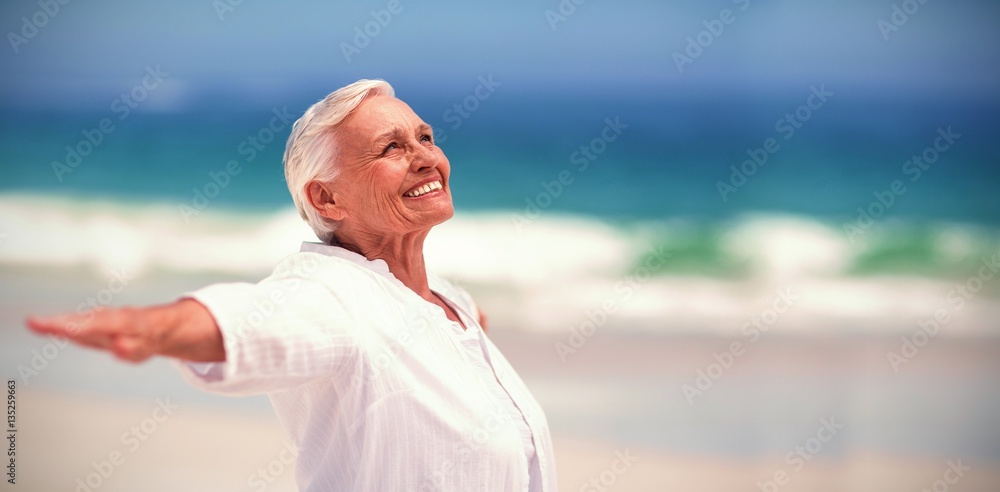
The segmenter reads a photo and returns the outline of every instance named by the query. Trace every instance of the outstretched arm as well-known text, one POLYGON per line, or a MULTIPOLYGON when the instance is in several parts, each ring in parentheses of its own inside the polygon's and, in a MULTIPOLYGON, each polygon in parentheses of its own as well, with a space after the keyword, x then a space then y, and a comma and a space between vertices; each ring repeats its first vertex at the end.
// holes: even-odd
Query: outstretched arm
POLYGON ((63 314, 47 317, 33 317, 26 320, 30 329, 38 333, 65 337, 78 344, 110 351, 124 361, 141 362, 156 354, 194 362, 224 362, 226 358, 222 335, 213 317, 203 305, 192 299, 182 299, 170 304, 148 307, 102 308, 84 312, 63 314))

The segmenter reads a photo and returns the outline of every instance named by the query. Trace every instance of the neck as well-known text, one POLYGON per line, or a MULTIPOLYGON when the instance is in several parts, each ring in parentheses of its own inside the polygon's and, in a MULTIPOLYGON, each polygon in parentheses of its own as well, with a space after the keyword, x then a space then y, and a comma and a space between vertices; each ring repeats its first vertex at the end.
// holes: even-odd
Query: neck
POLYGON ((394 237, 362 233, 353 233, 338 234, 335 240, 335 244, 360 254, 369 260, 381 259, 385 261, 391 273, 402 283, 426 300, 434 302, 434 296, 429 288, 423 253, 423 244, 429 230, 425 230, 394 237))

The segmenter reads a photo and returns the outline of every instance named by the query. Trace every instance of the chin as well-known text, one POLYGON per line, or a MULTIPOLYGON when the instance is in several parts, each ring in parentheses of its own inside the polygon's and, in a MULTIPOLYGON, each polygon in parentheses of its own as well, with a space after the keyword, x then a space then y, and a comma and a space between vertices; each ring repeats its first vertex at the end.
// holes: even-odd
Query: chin
POLYGON ((432 225, 437 225, 442 223, 450 219, 454 216, 454 207, 449 203, 447 207, 442 207, 442 209, 435 214, 431 219, 432 225))
POLYGON ((449 190, 442 193, 439 192, 438 196, 434 196, 429 201, 425 203, 426 210, 432 215, 436 215, 440 214, 443 218, 442 221, 452 217, 454 214, 454 207, 452 197, 449 190))
POLYGON ((428 228, 443 223, 454 216, 454 208, 450 194, 434 197, 420 204, 418 208, 412 212, 415 212, 414 223, 418 224, 418 228, 428 228))

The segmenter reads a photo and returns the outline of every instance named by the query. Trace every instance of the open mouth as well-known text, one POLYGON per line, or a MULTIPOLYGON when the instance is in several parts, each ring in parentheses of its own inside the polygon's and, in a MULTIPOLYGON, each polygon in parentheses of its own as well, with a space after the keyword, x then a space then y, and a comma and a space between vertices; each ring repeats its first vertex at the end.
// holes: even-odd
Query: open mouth
POLYGON ((402 195, 405 197, 414 198, 429 194, 444 188, 440 180, 434 180, 414 188, 402 195))

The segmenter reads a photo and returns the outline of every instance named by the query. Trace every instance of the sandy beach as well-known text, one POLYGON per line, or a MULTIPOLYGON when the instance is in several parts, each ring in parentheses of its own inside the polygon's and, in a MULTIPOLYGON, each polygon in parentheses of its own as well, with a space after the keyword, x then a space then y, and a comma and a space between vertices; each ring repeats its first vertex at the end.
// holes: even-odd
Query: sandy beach
MULTIPOLYGON (((945 490, 996 492, 1000 482, 1000 337, 943 332, 927 341, 895 369, 886 354, 903 352, 902 338, 913 325, 866 327, 856 323, 842 333, 830 328, 802 335, 789 330, 765 334, 754 342, 712 326, 703 333, 630 331, 621 319, 611 319, 570 354, 560 357, 557 344, 569 341, 570 331, 523 332, 497 315, 490 335, 518 371, 546 411, 554 436, 560 491, 777 491, 840 492, 945 490), (744 350, 734 356, 730 350, 734 341, 745 342, 744 350)), ((161 358, 137 366, 119 362, 104 354, 32 335, 20 324, 26 314, 55 312, 94 291, 94 280, 62 272, 35 275, 26 269, 0 269, 5 292, 0 304, 0 358, 5 379, 17 382, 17 491, 295 491, 293 454, 265 397, 228 398, 200 392, 187 385, 172 364, 161 358)), ((116 304, 145 304, 168 301, 179 293, 214 279, 195 275, 172 275, 138 280, 114 299, 116 304)), ((966 318, 966 324, 991 323, 986 318, 966 318)), ((814 322, 835 325, 839 320, 819 319, 814 322)))
MULTIPOLYGON (((914 366, 914 372, 893 385, 910 386, 909 396, 883 399, 866 393, 879 390, 864 362, 893 341, 779 340, 760 346, 760 353, 734 368, 728 386, 721 386, 693 405, 672 406, 651 394, 658 386, 635 382, 682 375, 692 362, 721 343, 713 338, 656 340, 640 337, 598 337, 579 360, 563 365, 544 355, 552 341, 511 331, 494 336, 546 407, 554 434, 561 491, 619 490, 624 491, 697 490, 701 491, 770 490, 823 492, 852 491, 921 490, 944 478, 950 462, 972 467, 951 490, 993 492, 999 482, 995 420, 980 420, 968 400, 934 403, 933 388, 914 392, 913 382, 936 378, 943 388, 974 378, 995 382, 1000 340, 941 341, 914 366), (797 377, 835 393, 843 391, 844 381, 855 381, 851 392, 872 397, 876 406, 905 405, 910 413, 887 419, 879 408, 863 408, 864 400, 837 406, 788 395, 781 402, 753 403, 766 397, 766 390, 751 398, 738 397, 739 388, 752 390, 780 384, 792 369, 797 377), (771 447, 749 427, 791 429, 792 441, 809 446, 809 436, 818 425, 799 418, 802 414, 831 415, 848 429, 799 467, 785 455, 794 450, 777 439, 771 447), (875 425, 923 435, 916 440, 880 439, 875 425), (751 439, 747 448, 707 444, 751 439), (632 433, 629 420, 645 429, 645 440, 632 433), (786 483, 767 485, 783 472, 786 483), (929 428, 933 422, 945 428, 940 434, 929 428), (947 452, 961 443, 964 454, 947 452), (658 414, 653 420, 637 406, 658 414), (779 423, 761 413, 776 413, 779 423), (686 441, 702 439, 703 448, 686 441), (674 437, 657 437, 665 430, 674 437), (733 436, 740 427, 746 436, 733 436)), ((292 452, 272 412, 258 399, 241 406, 240 399, 199 400, 169 384, 131 397, 104 392, 32 387, 18 390, 18 486, 19 490, 126 491, 198 491, 295 490, 292 452)), ((155 363, 146 368, 114 363, 111 379, 164 372, 163 378, 173 378, 171 365, 155 363)), ((995 397, 952 394, 952 398, 971 398, 995 411, 995 397)))
MULTIPOLYGON (((204 491, 295 491, 293 465, 288 462, 287 444, 275 419, 267 412, 226 411, 197 405, 184 405, 162 422, 137 447, 120 437, 133 425, 141 426, 158 404, 134 399, 98 398, 60 393, 31 391, 19 394, 20 418, 17 486, 11 490, 44 491, 67 490, 136 491, 161 492, 181 490, 204 491), (110 464, 114 453, 120 453, 119 465, 110 464)), ((560 490, 602 490, 639 491, 689 490, 710 491, 761 490, 757 485, 782 463, 780 456, 762 456, 750 461, 702 456, 671 454, 624 444, 619 447, 599 441, 555 436, 560 490), (611 475, 617 451, 636 459, 619 475, 611 475)), ((790 476, 790 482, 776 490, 826 492, 851 491, 920 490, 941 478, 948 466, 945 461, 928 458, 905 458, 867 453, 860 453, 836 460, 818 459, 790 476)), ((1000 481, 1000 471, 995 464, 964 462, 972 468, 954 490, 992 492, 1000 481)))

